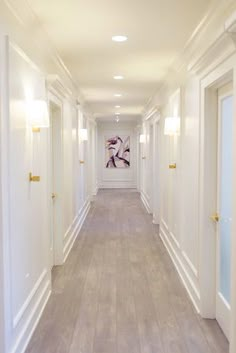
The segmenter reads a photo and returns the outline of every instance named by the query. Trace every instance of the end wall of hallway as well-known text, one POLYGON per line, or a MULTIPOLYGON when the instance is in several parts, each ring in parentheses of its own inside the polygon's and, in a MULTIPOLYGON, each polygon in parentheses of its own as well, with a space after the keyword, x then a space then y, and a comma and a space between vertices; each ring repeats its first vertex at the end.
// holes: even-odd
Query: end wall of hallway
POLYGON ((98 125, 98 151, 97 155, 98 185, 99 188, 137 188, 137 134, 136 129, 137 123, 128 123, 116 122, 112 123, 100 122, 98 125), (130 167, 124 168, 106 168, 107 159, 106 140, 108 138, 115 137, 120 136, 123 138, 130 137, 130 167))

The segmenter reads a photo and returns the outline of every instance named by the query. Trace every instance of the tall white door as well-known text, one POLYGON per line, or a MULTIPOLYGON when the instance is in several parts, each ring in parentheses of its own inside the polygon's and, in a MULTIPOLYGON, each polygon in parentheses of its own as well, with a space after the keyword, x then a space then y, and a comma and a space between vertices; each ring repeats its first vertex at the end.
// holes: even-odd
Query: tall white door
POLYGON ((52 205, 52 216, 51 257, 51 266, 63 264, 63 246, 62 223, 62 143, 61 120, 61 111, 60 107, 55 104, 51 103, 50 105, 51 121, 51 167, 52 185, 51 189, 52 205))
POLYGON ((232 157, 233 149, 233 102, 232 85, 230 84, 218 90, 218 168, 217 213, 215 218, 217 226, 216 268, 216 318, 227 338, 229 339, 230 323, 230 279, 231 270, 230 266, 231 260, 231 244, 232 204, 232 195, 233 171, 232 167, 233 163, 232 157))

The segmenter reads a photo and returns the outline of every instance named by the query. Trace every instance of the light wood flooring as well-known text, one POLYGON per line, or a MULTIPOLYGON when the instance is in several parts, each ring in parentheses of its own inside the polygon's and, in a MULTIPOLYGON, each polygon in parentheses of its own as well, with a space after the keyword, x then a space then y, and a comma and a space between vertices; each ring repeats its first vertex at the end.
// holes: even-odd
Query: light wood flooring
POLYGON ((228 353, 228 343, 215 320, 202 320, 197 314, 160 239, 157 234, 158 228, 151 223, 151 217, 147 214, 142 205, 138 193, 131 190, 101 190, 98 194, 79 236, 65 264, 53 269, 53 291, 42 317, 25 353, 228 353))

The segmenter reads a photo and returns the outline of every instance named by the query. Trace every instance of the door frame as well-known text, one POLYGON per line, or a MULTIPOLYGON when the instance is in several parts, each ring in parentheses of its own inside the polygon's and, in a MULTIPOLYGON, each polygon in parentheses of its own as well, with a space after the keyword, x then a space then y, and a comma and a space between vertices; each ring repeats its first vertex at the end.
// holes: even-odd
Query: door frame
POLYGON ((10 334, 12 326, 11 313, 12 302, 9 293, 11 293, 10 272, 10 224, 9 219, 10 215, 9 194, 9 167, 8 163, 9 155, 9 72, 8 68, 9 64, 9 40, 8 36, 1 36, 0 39, 0 102, 0 168, 0 179, 1 183, 0 194, 0 211, 1 209, 0 222, 0 279, 2 286, 0 297, 0 351, 4 353, 8 349, 10 338, 10 334))
POLYGON ((54 207, 52 197, 53 187, 53 175, 52 171, 53 155, 53 139, 52 128, 53 124, 52 122, 51 107, 54 106, 59 111, 58 118, 60 121, 60 140, 58 143, 60 147, 58 152, 60 155, 59 159, 60 159, 62 167, 61 170, 63 170, 63 118, 62 120, 63 112, 63 102, 53 93, 49 91, 48 96, 48 100, 50 120, 50 155, 48 159, 49 167, 48 169, 49 173, 49 183, 48 187, 49 201, 49 208, 51 217, 50 228, 50 232, 52 243, 50 240, 50 256, 49 254, 51 268, 55 265, 59 265, 63 264, 64 260, 64 256, 63 249, 64 246, 63 241, 64 241, 63 236, 63 175, 60 176, 60 187, 57 191, 58 195, 57 199, 58 205, 58 221, 61 225, 60 227, 61 231, 56 238, 53 225, 54 215, 54 207))
MULTIPOLYGON (((200 137, 199 141, 200 145, 199 154, 200 152, 199 197, 199 275, 200 297, 200 313, 205 318, 210 318, 214 319, 216 315, 215 295, 216 291, 216 226, 209 218, 215 211, 217 201, 216 197, 217 179, 216 173, 217 167, 217 155, 216 151, 217 145, 217 130, 218 98, 217 89, 227 83, 233 81, 234 107, 236 107, 236 73, 235 56, 232 56, 224 62, 206 76, 200 82, 201 100, 200 123, 200 137)), ((231 299, 232 303, 231 308, 231 319, 230 352, 234 352, 236 348, 236 340, 235 336, 236 328, 236 285, 233 280, 236 276, 236 239, 234 236, 232 240, 231 268, 233 269, 231 275, 231 299)), ((236 119, 234 119, 233 131, 234 135, 233 143, 234 147, 233 156, 233 179, 236 180, 236 119)), ((234 196, 233 201, 233 214, 236 214, 236 183, 234 183, 232 192, 234 196)), ((236 233, 236 219, 233 217, 232 226, 232 234, 236 233)))
MULTIPOLYGON (((233 96, 233 92, 232 81, 230 83, 220 87, 217 93, 218 111, 218 120, 217 143, 217 198, 216 213, 221 216, 220 210, 221 194, 221 166, 222 158, 221 154, 222 148, 222 118, 221 109, 223 100, 228 97, 233 96), (223 88, 224 94, 222 91, 223 88)), ((220 267, 220 258, 219 254, 220 248, 220 229, 218 221, 216 224, 216 318, 226 336, 229 337, 228 325, 227 322, 230 318, 228 314, 224 313, 221 318, 217 317, 217 309, 222 305, 217 297, 219 293, 220 281, 219 277, 220 267)), ((225 305, 228 306, 228 304, 222 295, 222 301, 225 302, 225 305)), ((231 304, 230 309, 231 311, 231 304)))

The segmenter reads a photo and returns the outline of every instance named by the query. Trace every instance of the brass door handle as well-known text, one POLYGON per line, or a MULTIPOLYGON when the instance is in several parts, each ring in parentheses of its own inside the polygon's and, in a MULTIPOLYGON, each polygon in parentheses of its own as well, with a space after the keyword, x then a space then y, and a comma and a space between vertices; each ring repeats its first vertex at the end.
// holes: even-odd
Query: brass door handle
POLYGON ((217 222, 219 222, 220 218, 218 214, 216 213, 214 214, 210 217, 212 221, 217 222))
POLYGON ((79 160, 80 164, 84 164, 85 163, 84 160, 80 160, 80 162, 79 160))
POLYGON ((57 196, 55 193, 52 193, 51 196, 52 200, 53 199, 57 196))
POLYGON ((29 174, 29 181, 32 182, 40 182, 40 176, 33 176, 31 172, 29 174))
POLYGON ((169 169, 176 169, 176 163, 172 163, 174 164, 169 164, 169 169))

